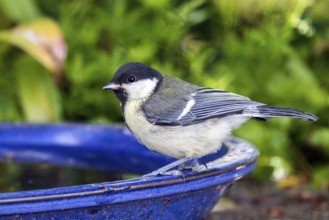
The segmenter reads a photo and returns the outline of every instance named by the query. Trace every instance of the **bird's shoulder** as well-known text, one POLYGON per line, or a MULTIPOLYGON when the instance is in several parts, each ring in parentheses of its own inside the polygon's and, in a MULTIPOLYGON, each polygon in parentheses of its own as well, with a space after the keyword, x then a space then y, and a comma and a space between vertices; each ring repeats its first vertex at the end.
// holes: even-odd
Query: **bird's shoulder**
POLYGON ((192 94, 196 92, 200 87, 189 83, 179 79, 168 76, 164 76, 160 86, 158 87, 156 92, 151 95, 148 99, 142 106, 142 110, 143 110, 146 117, 152 121, 157 121, 156 117, 160 117, 162 121, 165 118, 177 118, 186 105, 187 102, 192 98, 192 94))
POLYGON ((193 92, 197 91, 200 87, 182 80, 180 79, 168 76, 165 75, 156 93, 154 93, 153 98, 156 98, 160 96, 163 97, 173 98, 171 99, 179 98, 191 95, 193 92))

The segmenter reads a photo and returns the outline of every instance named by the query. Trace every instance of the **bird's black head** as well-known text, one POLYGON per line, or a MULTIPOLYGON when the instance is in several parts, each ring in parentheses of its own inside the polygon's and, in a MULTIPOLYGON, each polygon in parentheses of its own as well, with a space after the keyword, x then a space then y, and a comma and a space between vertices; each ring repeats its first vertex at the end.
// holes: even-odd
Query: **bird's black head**
POLYGON ((163 77, 159 72, 144 64, 135 62, 131 63, 125 64, 118 69, 115 74, 111 82, 102 88, 105 89, 114 91, 119 100, 123 103, 130 99, 141 99, 146 98, 151 95, 155 91, 162 81, 163 77))

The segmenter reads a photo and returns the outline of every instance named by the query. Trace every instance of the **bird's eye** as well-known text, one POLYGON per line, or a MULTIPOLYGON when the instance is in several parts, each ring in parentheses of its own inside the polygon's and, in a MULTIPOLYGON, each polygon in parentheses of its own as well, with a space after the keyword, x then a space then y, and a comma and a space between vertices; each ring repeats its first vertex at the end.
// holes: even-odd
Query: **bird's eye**
POLYGON ((136 81, 135 76, 129 76, 127 79, 127 81, 131 83, 135 81, 135 79, 136 81))

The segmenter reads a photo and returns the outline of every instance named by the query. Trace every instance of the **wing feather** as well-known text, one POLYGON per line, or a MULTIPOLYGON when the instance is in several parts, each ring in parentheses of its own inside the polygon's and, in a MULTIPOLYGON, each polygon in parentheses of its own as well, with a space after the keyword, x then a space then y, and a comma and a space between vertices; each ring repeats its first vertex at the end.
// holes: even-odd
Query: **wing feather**
POLYGON ((163 95, 154 98, 151 105, 145 105, 143 109, 147 118, 151 123, 156 124, 170 126, 176 126, 178 125, 185 126, 198 123, 213 118, 221 118, 236 114, 243 114, 244 111, 250 109, 257 109, 256 107, 265 104, 251 101, 249 98, 239 95, 221 90, 206 88, 202 88, 198 87, 193 94, 187 93, 183 96, 171 96, 170 100, 163 95), (194 100, 193 106, 187 104, 190 100, 194 100), (158 102, 159 106, 155 106, 154 102, 158 102), (163 110, 159 111, 160 105, 163 110), (189 111, 186 110, 188 105, 189 111), (157 109, 157 112, 154 110, 157 109))
POLYGON ((230 115, 237 114, 243 114, 243 111, 247 109, 254 108, 264 104, 260 103, 251 101, 249 98, 232 93, 221 90, 204 88, 198 90, 195 94, 192 94, 192 96, 195 100, 195 105, 191 109, 189 113, 195 117, 191 120, 191 116, 183 117, 181 119, 182 125, 188 125, 202 122, 202 121, 213 118, 221 118, 226 117, 230 115))

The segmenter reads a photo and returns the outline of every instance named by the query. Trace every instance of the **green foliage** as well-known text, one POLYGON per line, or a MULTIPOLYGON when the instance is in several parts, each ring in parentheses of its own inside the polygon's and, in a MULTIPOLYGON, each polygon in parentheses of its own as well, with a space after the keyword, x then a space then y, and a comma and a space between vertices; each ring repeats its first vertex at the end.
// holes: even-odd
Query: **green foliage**
POLYGON ((18 94, 22 107, 25 111, 24 112, 24 116, 26 120, 35 122, 56 121, 60 120, 61 114, 61 110, 60 106, 61 101, 58 95, 57 90, 51 80, 51 76, 39 65, 35 62, 31 62, 31 58, 26 56, 21 56, 15 60, 15 65, 13 71, 15 72, 17 81, 15 90, 18 94))
POLYGON ((119 105, 113 94, 100 90, 111 79, 116 69, 122 64, 133 61, 146 63, 166 74, 176 76, 200 85, 228 90, 250 97, 255 100, 272 105, 292 107, 319 115, 320 120, 315 123, 286 119, 277 119, 264 123, 254 121, 248 123, 237 130, 235 134, 248 140, 260 148, 261 154, 258 167, 254 175, 258 179, 268 180, 269 176, 280 178, 297 173, 302 175, 314 177, 314 185, 319 186, 328 185, 327 171, 323 165, 329 158, 328 126, 329 122, 329 76, 328 72, 329 44, 329 30, 328 1, 322 0, 312 2, 304 0, 282 1, 275 0, 265 1, 247 0, 243 1, 233 0, 154 1, 150 0, 130 1, 125 0, 73 1, 26 1, 33 5, 26 8, 25 18, 15 15, 9 7, 10 1, 1 0, 0 3, 7 6, 0 9, 0 30, 7 30, 17 22, 29 21, 31 11, 35 11, 35 17, 48 16, 56 20, 62 29, 68 49, 68 54, 61 79, 57 82, 52 82, 44 70, 37 70, 35 59, 20 61, 23 52, 4 44, 0 44, 0 120, 7 121, 28 120, 24 105, 34 105, 32 98, 21 93, 23 83, 26 91, 30 80, 44 84, 44 88, 52 88, 50 92, 44 89, 43 100, 46 96, 56 104, 40 105, 36 111, 46 112, 50 109, 56 109, 52 116, 40 120, 52 121, 57 120, 107 123, 122 121, 119 105))
POLYGON ((8 0, 0 0, 0 5, 3 10, 2 11, 6 16, 8 18, 12 21, 17 22, 24 22, 36 19, 40 16, 40 12, 37 6, 33 0, 14 0, 16 1, 8 0))

